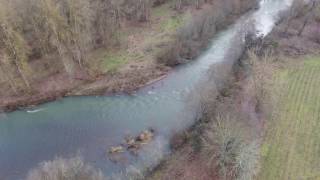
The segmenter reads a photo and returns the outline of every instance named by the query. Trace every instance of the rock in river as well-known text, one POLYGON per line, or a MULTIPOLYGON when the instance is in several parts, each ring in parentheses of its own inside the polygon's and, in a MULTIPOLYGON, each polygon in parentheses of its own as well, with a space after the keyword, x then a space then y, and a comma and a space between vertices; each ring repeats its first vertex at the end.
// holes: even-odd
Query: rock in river
POLYGON ((145 144, 149 142, 153 139, 154 135, 154 134, 153 130, 146 130, 142 132, 136 139, 136 141, 140 143, 145 144))
POLYGON ((116 147, 111 147, 109 151, 110 154, 119 153, 120 153, 124 152, 124 148, 121 146, 114 146, 116 147))

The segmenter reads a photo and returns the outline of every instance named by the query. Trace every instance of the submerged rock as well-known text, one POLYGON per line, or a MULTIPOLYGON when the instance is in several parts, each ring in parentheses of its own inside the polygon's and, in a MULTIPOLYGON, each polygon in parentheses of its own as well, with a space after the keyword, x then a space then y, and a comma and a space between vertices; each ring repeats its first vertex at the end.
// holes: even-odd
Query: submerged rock
POLYGON ((142 132, 137 136, 133 138, 131 137, 129 137, 125 138, 125 144, 118 146, 111 147, 109 151, 109 154, 115 154, 124 152, 126 146, 126 150, 136 155, 137 155, 139 151, 141 148, 141 146, 149 143, 153 140, 155 131, 153 129, 149 129, 142 132))
POLYGON ((120 153, 124 152, 124 150, 123 146, 114 146, 116 147, 111 147, 109 151, 110 154, 119 153, 120 153))
POLYGON ((126 140, 126 144, 129 149, 130 147, 135 145, 136 144, 136 140, 133 138, 127 138, 126 140))
POLYGON ((108 159, 114 163, 127 164, 128 162, 128 158, 126 156, 125 157, 123 153, 113 153, 115 154, 110 154, 108 157, 108 159))
POLYGON ((140 143, 144 144, 148 143, 152 140, 154 136, 154 132, 151 130, 146 130, 142 132, 136 139, 136 141, 138 141, 140 143))

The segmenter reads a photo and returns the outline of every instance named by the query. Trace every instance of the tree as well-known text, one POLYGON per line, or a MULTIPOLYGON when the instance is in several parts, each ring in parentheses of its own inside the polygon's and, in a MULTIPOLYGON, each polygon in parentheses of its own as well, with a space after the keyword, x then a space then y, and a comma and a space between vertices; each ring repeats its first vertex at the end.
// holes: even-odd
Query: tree
POLYGON ((234 175, 234 165, 240 149, 243 144, 244 139, 243 138, 243 134, 241 133, 241 129, 233 123, 237 122, 228 115, 218 115, 215 120, 212 121, 204 136, 203 140, 204 146, 204 150, 205 154, 209 156, 209 165, 219 169, 220 175, 223 180, 227 180, 229 176, 230 177, 234 175))
POLYGON ((61 3, 62 12, 63 16, 67 23, 67 30, 70 36, 70 39, 66 39, 66 45, 70 50, 73 58, 79 65, 81 67, 83 66, 83 62, 86 58, 87 52, 91 49, 92 43, 92 35, 91 30, 92 24, 92 19, 93 15, 92 10, 90 7, 90 2, 86 0, 62 0, 61 3))
MULTIPOLYGON (((16 83, 12 76, 12 73, 7 69, 11 69, 8 66, 8 56, 7 58, 6 54, 3 54, 3 55, 0 59, 0 69, 1 75, 4 79, 5 81, 9 82, 10 87, 16 95, 18 92, 18 91, 16 83)), ((1 55, 2 53, 0 53, 1 55)))
POLYGON ((3 7, 4 7, 0 1, 0 7, 3 9, 0 9, 0 47, 4 50, 3 52, 10 62, 10 64, 13 64, 16 68, 26 87, 29 89, 31 88, 30 85, 27 75, 27 73, 29 69, 27 62, 27 55, 29 51, 26 43, 24 39, 18 29, 16 29, 12 23, 8 20, 9 18, 7 12, 3 7))
POLYGON ((95 10, 93 21, 94 33, 94 40, 97 44, 98 46, 101 45, 105 46, 114 45, 118 43, 118 38, 117 33, 120 31, 118 31, 121 27, 121 10, 120 4, 121 6, 121 1, 104 0, 100 1, 93 1, 92 6, 95 10))
POLYGON ((92 166, 85 164, 82 158, 78 156, 73 158, 67 159, 58 158, 52 161, 44 162, 40 164, 38 168, 36 168, 29 172, 27 179, 28 180, 103 180, 107 179, 103 175, 101 171, 95 170, 92 166))
POLYGON ((39 43, 43 48, 41 48, 42 54, 47 54, 53 51, 57 51, 61 59, 65 69, 68 74, 73 75, 77 63, 81 67, 83 66, 83 62, 86 58, 85 56, 92 44, 91 25, 91 20, 92 16, 89 2, 85 0, 62 0, 58 1, 54 0, 30 0, 32 8, 35 11, 30 18, 32 26, 31 30, 35 39, 37 39, 39 43))

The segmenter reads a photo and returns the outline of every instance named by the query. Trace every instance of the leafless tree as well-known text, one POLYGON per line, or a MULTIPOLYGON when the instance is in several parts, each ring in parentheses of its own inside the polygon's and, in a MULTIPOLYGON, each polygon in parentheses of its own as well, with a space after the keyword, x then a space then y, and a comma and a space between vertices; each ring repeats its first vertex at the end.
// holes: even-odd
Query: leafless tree
POLYGON ((105 180, 106 178, 102 173, 101 171, 95 170, 92 166, 85 164, 82 158, 78 156, 70 159, 66 159, 58 158, 52 161, 45 162, 41 163, 38 167, 29 172, 27 179, 28 180, 105 180))

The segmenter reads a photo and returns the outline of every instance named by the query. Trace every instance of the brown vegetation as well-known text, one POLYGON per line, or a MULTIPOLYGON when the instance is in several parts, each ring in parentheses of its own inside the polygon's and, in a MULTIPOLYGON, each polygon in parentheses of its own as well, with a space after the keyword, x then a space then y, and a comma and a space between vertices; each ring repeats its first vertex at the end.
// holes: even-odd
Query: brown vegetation
POLYGON ((241 2, 237 0, 228 0, 224 1, 220 0, 212 1, 201 1, 197 0, 193 2, 195 3, 198 8, 199 4, 207 2, 213 3, 213 6, 211 6, 201 13, 192 18, 191 21, 180 28, 174 38, 175 41, 161 51, 159 53, 157 57, 159 63, 163 63, 170 66, 176 65, 189 60, 193 59, 198 56, 203 49, 207 47, 208 44, 217 31, 223 28, 230 23, 230 17, 237 16, 242 13, 253 7, 252 4, 256 4, 254 0, 248 0, 241 2))
POLYGON ((44 162, 40 164, 38 168, 36 168, 29 172, 27 179, 28 180, 106 180, 106 177, 99 171, 95 170, 92 166, 85 164, 83 160, 79 157, 75 157, 75 158, 68 159, 64 159, 58 158, 52 161, 44 162))
MULTIPOLYGON (((232 63, 220 64, 213 70, 220 69, 222 78, 210 78, 210 80, 205 82, 195 96, 198 108, 199 118, 195 126, 192 127, 191 131, 184 132, 179 136, 175 136, 173 143, 177 142, 181 145, 175 148, 175 152, 166 160, 159 167, 151 177, 151 179, 229 179, 245 179, 249 180, 254 178, 259 171, 259 142, 256 124, 258 120, 253 118, 251 113, 255 113, 255 100, 247 107, 243 105, 249 100, 255 98, 255 93, 251 94, 244 94, 247 78, 243 79, 243 75, 237 73, 244 73, 242 67, 232 63)), ((211 76, 216 76, 217 74, 211 72, 211 76)))
MULTIPOLYGON (((153 175, 151 179, 256 179, 259 171, 259 166, 261 137, 264 133, 264 119, 270 119, 271 112, 275 112, 273 108, 278 100, 271 93, 276 93, 282 89, 275 89, 272 83, 274 82, 274 74, 279 67, 291 64, 286 61, 287 57, 294 57, 318 53, 320 48, 317 38, 317 32, 313 33, 315 29, 319 29, 319 24, 317 16, 319 5, 317 0, 315 4, 305 4, 300 1, 296 1, 295 4, 289 14, 284 14, 284 19, 264 40, 260 39, 255 40, 249 43, 245 53, 240 60, 238 68, 233 68, 235 74, 235 78, 230 77, 228 73, 228 83, 222 83, 222 88, 218 88, 221 83, 217 82, 213 83, 206 83, 206 88, 196 96, 201 98, 200 105, 200 122, 197 122, 196 127, 189 131, 189 135, 182 134, 184 144, 177 149, 169 159, 165 161, 153 175), (199 143, 199 137, 203 140, 199 143)), ((179 142, 175 136, 174 142, 179 142)), ((222 79, 226 79, 224 75, 222 79)))
POLYGON ((210 123, 209 128, 205 132, 203 140, 204 147, 203 156, 207 157, 209 165, 211 166, 213 170, 218 170, 220 178, 225 180, 230 179, 248 180, 253 179, 254 175, 257 175, 258 171, 259 145, 255 142, 250 142, 247 136, 246 138, 248 130, 242 125, 243 121, 238 117, 230 117, 230 114, 226 114, 224 115, 218 115, 215 120, 210 123))
POLYGON ((60 0, 15 0, 8 2, 4 0, 0 0, 2 10, 0 14, 1 25, 0 30, 1 39, 0 44, 0 108, 4 110, 12 110, 22 106, 39 103, 57 98, 57 96, 74 95, 102 94, 122 91, 129 92, 153 80, 164 76, 170 68, 161 64, 172 66, 184 62, 197 56, 201 49, 205 48, 216 31, 222 28, 241 13, 247 10, 257 3, 253 0, 249 0, 238 2, 240 0, 231 0, 227 2, 220 0, 129 0, 120 1, 106 0, 101 1, 95 0, 90 1, 60 0), (186 21, 181 18, 188 14, 192 15, 186 21), (162 25, 169 29, 162 33, 162 25), (218 7, 225 8, 226 11, 220 11, 218 7), (159 59, 160 65, 152 60, 159 59), (148 35, 145 39, 141 31, 148 35), (167 8, 162 12, 163 7, 167 8))
POLYGON ((307 4, 303 1, 295 0, 293 6, 289 12, 284 13, 284 18, 268 37, 264 41, 264 48, 271 49, 277 55, 281 54, 286 56, 293 57, 297 57, 302 55, 319 53, 320 46, 319 41, 320 34, 319 29, 320 25, 319 18, 319 12, 320 5, 319 1, 311 1, 307 4))
MULTIPOLYGON (((55 55, 62 61, 58 62, 50 62, 53 64, 61 63, 65 69, 61 72, 67 72, 71 77, 75 76, 76 71, 80 70, 84 72, 88 70, 87 53, 100 46, 113 46, 117 41, 117 34, 121 25, 122 19, 128 19, 133 17, 139 21, 146 20, 151 7, 149 0, 141 1, 107 1, 90 1, 82 0, 78 1, 72 0, 17 0, 8 2, 1 1, 1 12, 0 16, 1 26, 1 42, 0 46, 1 52, 1 56, 6 57, 0 59, 8 59, 9 62, 2 62, 1 64, 4 69, 3 64, 12 65, 14 69, 9 74, 7 78, 12 82, 16 82, 15 75, 16 70, 28 89, 30 86, 31 76, 27 74, 29 61, 38 58, 44 58, 55 55)), ((16 83, 11 83, 11 87, 16 92, 18 88, 16 83)))

